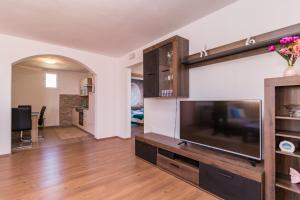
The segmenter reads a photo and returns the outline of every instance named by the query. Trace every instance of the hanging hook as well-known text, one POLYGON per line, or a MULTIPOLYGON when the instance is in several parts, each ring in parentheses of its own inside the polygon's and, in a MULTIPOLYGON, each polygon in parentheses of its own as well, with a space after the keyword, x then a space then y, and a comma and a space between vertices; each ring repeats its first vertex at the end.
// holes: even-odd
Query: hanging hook
POLYGON ((245 44, 246 46, 255 44, 256 42, 254 38, 248 37, 246 40, 245 44))

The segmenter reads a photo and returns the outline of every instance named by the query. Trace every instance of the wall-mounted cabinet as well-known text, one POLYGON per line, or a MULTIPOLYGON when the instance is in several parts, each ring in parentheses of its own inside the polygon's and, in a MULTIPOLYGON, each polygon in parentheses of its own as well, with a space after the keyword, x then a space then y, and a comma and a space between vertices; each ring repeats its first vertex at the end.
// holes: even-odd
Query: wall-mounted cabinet
POLYGON ((80 96, 88 96, 88 93, 93 91, 93 82, 92 78, 88 78, 90 77, 86 78, 85 78, 81 80, 80 85, 80 96))
POLYGON ((155 45, 144 50, 143 58, 144 92, 144 97, 188 97, 189 93, 189 73, 188 68, 184 67, 181 63, 189 54, 189 40, 177 36, 171 38, 155 45))

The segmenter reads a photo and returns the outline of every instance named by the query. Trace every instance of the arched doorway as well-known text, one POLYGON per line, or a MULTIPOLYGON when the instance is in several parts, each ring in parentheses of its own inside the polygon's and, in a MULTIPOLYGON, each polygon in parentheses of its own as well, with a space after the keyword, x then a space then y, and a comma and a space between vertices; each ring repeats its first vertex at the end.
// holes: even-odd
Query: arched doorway
MULTIPOLYGON (((95 97, 95 73, 85 65, 71 58, 58 55, 37 55, 28 57, 17 61, 12 64, 12 97, 11 99, 12 111, 16 110, 22 106, 27 105, 31 107, 32 119, 31 117, 32 125, 31 129, 24 134, 13 134, 12 141, 12 145, 13 149, 33 148, 56 145, 75 142, 95 137, 94 136, 95 128, 95 108, 96 104, 95 97), (32 141, 24 140, 26 133, 32 141), (42 115, 42 107, 46 108, 44 115, 42 115)), ((21 131, 19 127, 15 132, 21 131)))

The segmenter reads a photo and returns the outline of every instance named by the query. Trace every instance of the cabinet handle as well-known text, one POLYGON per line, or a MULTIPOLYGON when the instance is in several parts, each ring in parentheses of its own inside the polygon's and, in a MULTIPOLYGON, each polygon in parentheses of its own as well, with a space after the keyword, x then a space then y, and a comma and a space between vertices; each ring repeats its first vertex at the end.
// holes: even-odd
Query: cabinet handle
POLYGON ((229 179, 232 179, 233 177, 229 175, 219 172, 218 173, 218 174, 229 179))
POLYGON ((178 168, 180 168, 180 166, 173 163, 170 163, 171 166, 178 168))
POLYGON ((165 70, 160 71, 162 72, 167 72, 171 70, 169 69, 165 69, 165 70))
POLYGON ((155 74, 152 73, 147 73, 149 74, 143 74, 146 76, 150 76, 155 74))

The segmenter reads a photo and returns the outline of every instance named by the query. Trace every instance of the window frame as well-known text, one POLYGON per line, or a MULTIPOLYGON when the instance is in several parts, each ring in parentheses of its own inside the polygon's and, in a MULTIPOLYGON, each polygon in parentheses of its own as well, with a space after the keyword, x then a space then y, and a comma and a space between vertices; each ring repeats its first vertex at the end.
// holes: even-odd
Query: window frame
POLYGON ((58 74, 54 72, 50 72, 49 71, 45 72, 45 88, 48 89, 58 89, 58 74), (48 73, 50 75, 55 75, 55 86, 54 87, 50 86, 47 85, 48 81, 47 82, 47 77, 48 73))

